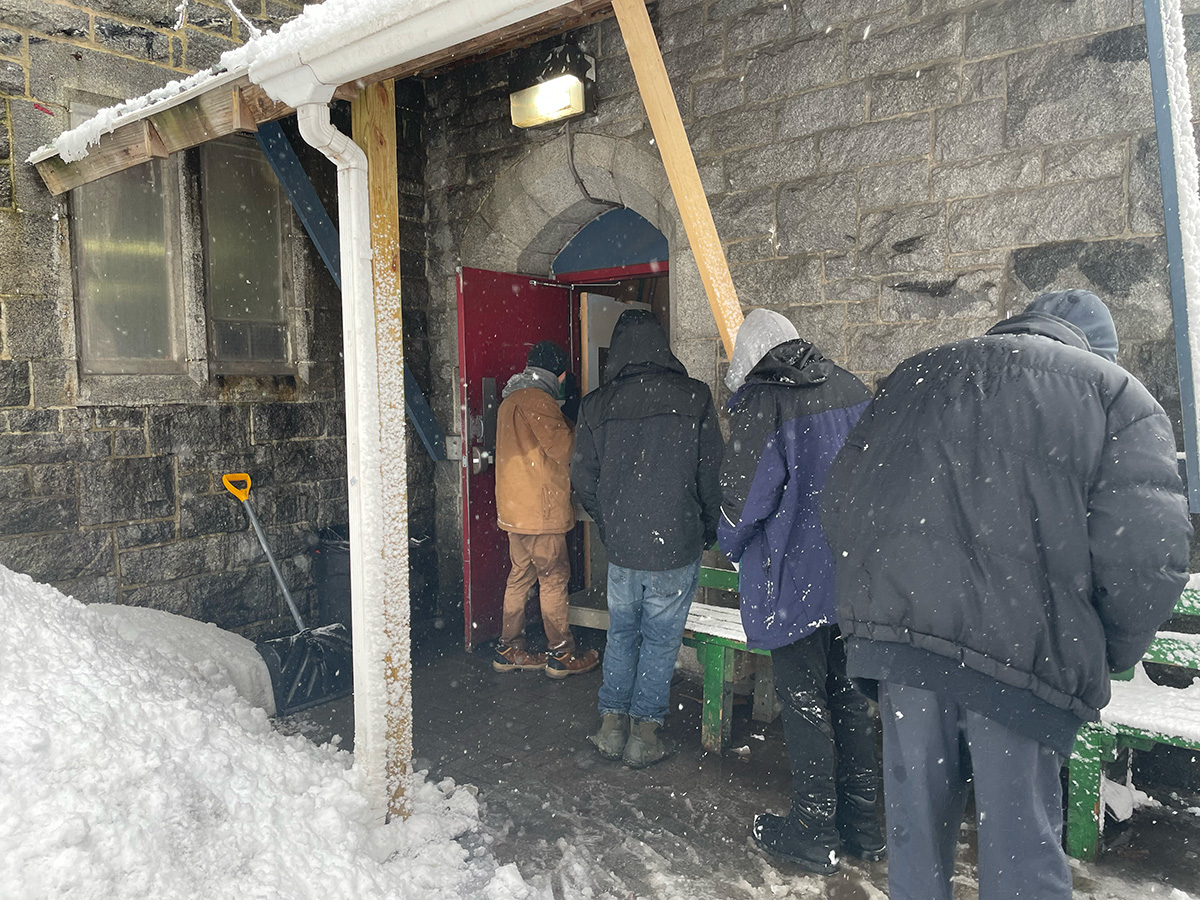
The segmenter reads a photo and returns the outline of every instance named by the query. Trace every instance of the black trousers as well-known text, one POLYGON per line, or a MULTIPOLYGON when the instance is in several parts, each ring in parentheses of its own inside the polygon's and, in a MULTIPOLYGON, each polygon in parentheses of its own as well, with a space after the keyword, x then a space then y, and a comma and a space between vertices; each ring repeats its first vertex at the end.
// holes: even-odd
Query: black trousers
POLYGON ((805 638, 771 652, 776 692, 782 704, 782 721, 793 777, 793 810, 812 820, 832 823, 836 811, 838 791, 849 792, 874 800, 879 770, 875 755, 874 724, 867 699, 855 689, 846 674, 845 644, 836 626, 824 626, 805 638))

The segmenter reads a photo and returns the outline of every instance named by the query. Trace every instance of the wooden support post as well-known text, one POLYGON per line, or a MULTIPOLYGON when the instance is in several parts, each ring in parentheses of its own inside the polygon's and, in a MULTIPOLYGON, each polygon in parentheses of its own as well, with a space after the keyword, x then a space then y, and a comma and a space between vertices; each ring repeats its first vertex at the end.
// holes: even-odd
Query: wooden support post
POLYGON ((381 444, 383 448, 384 596, 372 599, 383 606, 382 667, 376 674, 385 681, 379 694, 387 699, 384 724, 389 818, 410 813, 408 792, 412 754, 412 723, 407 501, 405 442, 404 371, 401 308, 396 116, 394 82, 389 80, 368 86, 351 102, 353 139, 367 155, 369 203, 379 389, 379 398, 361 398, 363 402, 379 402, 381 444))
POLYGON ((638 86, 699 271, 727 354, 732 355, 735 335, 743 317, 729 270, 647 10, 643 0, 613 0, 613 6, 635 75, 638 86))

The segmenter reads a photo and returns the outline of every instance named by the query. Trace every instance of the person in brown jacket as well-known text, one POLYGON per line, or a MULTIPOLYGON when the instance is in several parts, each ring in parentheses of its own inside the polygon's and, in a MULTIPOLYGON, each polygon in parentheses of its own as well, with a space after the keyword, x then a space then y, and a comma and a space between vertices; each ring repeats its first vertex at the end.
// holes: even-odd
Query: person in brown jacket
POLYGON ((544 670, 549 677, 561 678, 594 670, 599 662, 595 649, 577 656, 575 641, 568 624, 568 586, 570 571, 565 534, 574 528, 575 518, 570 496, 569 464, 573 448, 573 434, 561 411, 558 400, 566 374, 567 353, 552 341, 541 341, 530 350, 526 368, 507 382, 497 416, 496 491, 498 526, 508 533, 512 566, 504 595, 502 632, 492 663, 495 671, 544 670), (534 582, 539 583, 541 612, 549 652, 532 654, 525 649, 525 605, 534 582))

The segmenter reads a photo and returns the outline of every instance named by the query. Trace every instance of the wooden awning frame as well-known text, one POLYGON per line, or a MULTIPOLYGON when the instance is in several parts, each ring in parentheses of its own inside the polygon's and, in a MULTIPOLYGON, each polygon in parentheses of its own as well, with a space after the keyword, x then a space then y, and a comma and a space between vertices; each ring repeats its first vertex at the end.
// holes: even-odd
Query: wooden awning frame
MULTIPOLYGON (((50 193, 57 195, 122 170, 234 133, 255 131, 259 123, 280 119, 295 113, 291 107, 273 100, 243 72, 225 73, 191 91, 131 114, 126 121, 104 135, 83 159, 67 163, 54 153, 32 159, 50 193)), ((588 25, 613 15, 612 0, 574 0, 550 11, 471 40, 378 72, 336 89, 335 99, 352 100, 369 84, 421 75, 428 76, 527 46, 546 38, 588 25)))

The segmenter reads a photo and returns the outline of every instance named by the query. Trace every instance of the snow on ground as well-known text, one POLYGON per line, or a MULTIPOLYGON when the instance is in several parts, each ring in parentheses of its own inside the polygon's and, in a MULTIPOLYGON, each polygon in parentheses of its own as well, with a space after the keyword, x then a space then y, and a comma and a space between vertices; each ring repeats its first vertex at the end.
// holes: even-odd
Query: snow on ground
POLYGON ((23 900, 46 898, 181 898, 351 898, 533 900, 535 893, 512 866, 501 867, 485 852, 468 853, 454 838, 479 830, 479 808, 473 790, 418 779, 412 790, 414 814, 406 821, 383 825, 367 803, 349 753, 274 732, 264 710, 250 705, 218 670, 203 671, 193 662, 124 636, 119 623, 32 579, 0 568, 0 894, 23 900))

